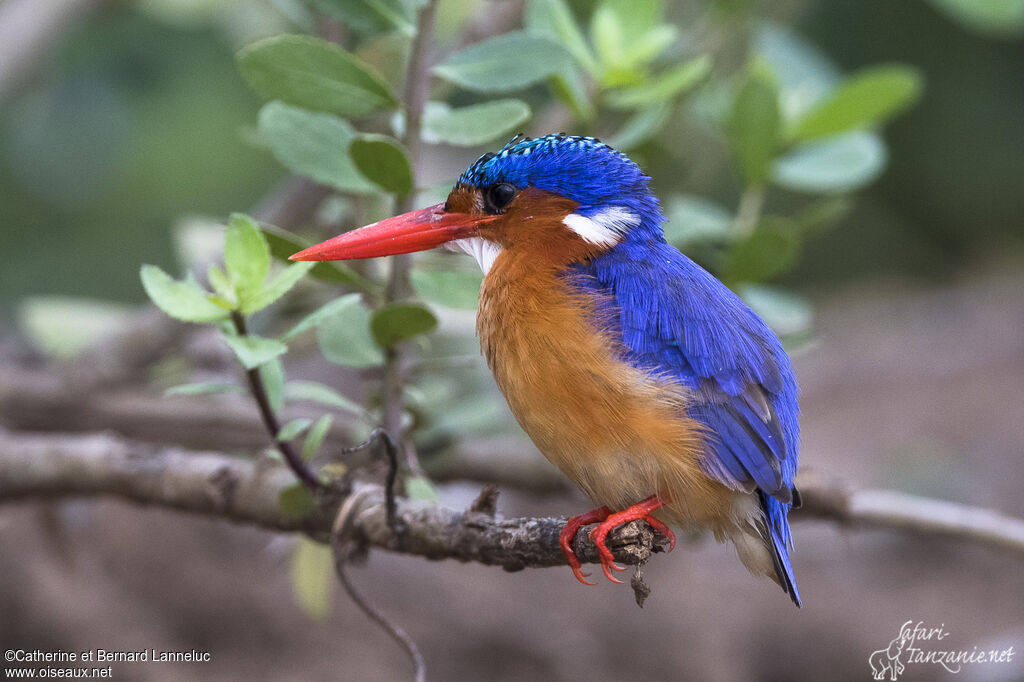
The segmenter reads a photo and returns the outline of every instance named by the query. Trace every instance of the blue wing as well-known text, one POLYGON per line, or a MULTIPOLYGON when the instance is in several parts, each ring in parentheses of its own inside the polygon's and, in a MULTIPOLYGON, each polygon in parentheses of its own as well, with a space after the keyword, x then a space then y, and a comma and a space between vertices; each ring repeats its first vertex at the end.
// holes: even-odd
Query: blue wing
POLYGON ((642 242, 624 241, 608 252, 576 268, 576 285, 611 294, 621 336, 629 363, 673 378, 695 391, 695 402, 689 409, 690 416, 707 426, 711 435, 701 466, 706 474, 733 489, 757 492, 767 525, 762 531, 773 555, 781 584, 799 605, 788 553, 793 547, 787 516, 796 495, 793 484, 797 468, 798 422, 797 387, 788 358, 774 332, 728 288, 680 252, 659 239, 642 242))

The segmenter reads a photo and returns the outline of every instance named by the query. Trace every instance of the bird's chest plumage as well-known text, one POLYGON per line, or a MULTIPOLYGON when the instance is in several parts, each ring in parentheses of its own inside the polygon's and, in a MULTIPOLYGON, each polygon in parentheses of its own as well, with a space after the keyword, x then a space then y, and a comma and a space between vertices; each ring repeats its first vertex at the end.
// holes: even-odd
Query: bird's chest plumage
POLYGON ((690 517, 690 500, 718 491, 696 464, 703 446, 702 435, 695 422, 686 416, 687 389, 653 376, 621 360, 620 343, 600 322, 595 294, 577 287, 556 267, 526 261, 506 251, 498 257, 482 284, 478 326, 482 349, 513 414, 543 454, 597 502, 621 509, 655 493, 676 500, 677 516, 690 517))

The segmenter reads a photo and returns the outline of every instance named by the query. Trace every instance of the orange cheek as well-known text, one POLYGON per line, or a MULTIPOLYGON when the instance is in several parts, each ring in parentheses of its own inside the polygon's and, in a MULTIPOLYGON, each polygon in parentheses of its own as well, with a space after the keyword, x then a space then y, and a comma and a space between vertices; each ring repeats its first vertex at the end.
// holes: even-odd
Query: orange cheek
POLYGON ((564 224, 564 218, 578 208, 577 202, 543 190, 528 188, 521 191, 509 206, 503 218, 482 228, 480 232, 481 236, 500 245, 504 248, 530 253, 536 261, 562 265, 586 260, 595 256, 600 249, 587 242, 564 224))

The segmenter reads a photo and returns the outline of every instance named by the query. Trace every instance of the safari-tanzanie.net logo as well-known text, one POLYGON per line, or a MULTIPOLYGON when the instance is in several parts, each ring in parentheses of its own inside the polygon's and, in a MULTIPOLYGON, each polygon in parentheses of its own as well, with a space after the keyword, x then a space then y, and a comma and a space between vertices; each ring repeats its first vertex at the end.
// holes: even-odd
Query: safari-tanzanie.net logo
POLYGON ((936 627, 929 627, 922 621, 916 622, 908 620, 901 626, 897 635, 888 646, 871 653, 868 659, 874 679, 895 681, 906 671, 908 666, 919 666, 924 673, 931 666, 940 666, 950 673, 960 673, 965 667, 977 664, 999 664, 1012 663, 1016 652, 1013 646, 1001 649, 985 649, 974 646, 962 648, 947 639, 951 634, 943 623, 936 627))

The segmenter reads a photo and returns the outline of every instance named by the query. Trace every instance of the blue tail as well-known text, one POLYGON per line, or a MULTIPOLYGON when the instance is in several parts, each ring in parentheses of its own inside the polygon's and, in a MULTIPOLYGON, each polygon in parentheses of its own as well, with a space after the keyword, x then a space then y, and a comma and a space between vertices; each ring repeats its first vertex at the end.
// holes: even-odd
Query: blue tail
MULTIPOLYGON (((766 521, 766 541, 771 552, 774 566, 780 584, 797 607, 801 607, 801 599, 797 588, 794 574, 789 555, 793 548, 792 538, 787 516, 793 505, 783 503, 758 489, 757 493, 766 521)), ((794 488, 794 502, 799 507, 799 495, 794 488)))

